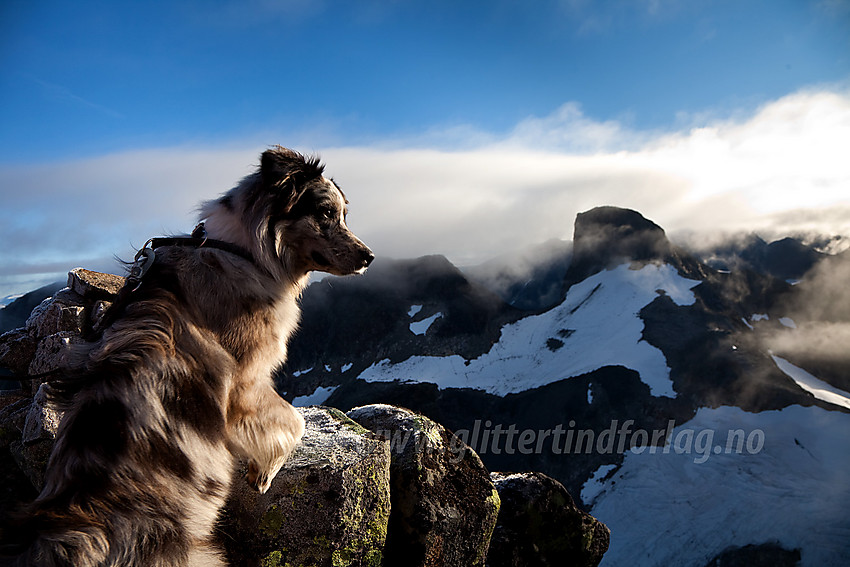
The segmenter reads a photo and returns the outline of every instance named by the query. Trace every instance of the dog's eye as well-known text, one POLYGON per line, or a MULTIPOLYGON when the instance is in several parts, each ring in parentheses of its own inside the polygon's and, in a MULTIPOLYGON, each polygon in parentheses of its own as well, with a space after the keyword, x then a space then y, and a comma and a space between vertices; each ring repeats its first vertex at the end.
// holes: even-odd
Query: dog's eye
POLYGON ((334 218, 334 212, 332 208, 328 207, 321 207, 318 212, 320 217, 325 220, 330 220, 334 218))

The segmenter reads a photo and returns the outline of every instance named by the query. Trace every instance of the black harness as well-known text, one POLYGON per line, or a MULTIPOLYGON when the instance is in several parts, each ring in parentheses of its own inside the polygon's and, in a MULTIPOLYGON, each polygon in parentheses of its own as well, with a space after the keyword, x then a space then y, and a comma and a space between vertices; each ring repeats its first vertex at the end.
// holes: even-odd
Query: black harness
POLYGON ((152 238, 138 251, 130 268, 125 285, 130 284, 131 291, 136 291, 141 284, 143 278, 155 261, 155 250, 160 247, 177 246, 201 248, 202 247, 219 249, 239 256, 254 264, 254 257, 248 250, 229 242, 207 238, 204 222, 200 222, 193 230, 190 236, 160 237, 152 238))

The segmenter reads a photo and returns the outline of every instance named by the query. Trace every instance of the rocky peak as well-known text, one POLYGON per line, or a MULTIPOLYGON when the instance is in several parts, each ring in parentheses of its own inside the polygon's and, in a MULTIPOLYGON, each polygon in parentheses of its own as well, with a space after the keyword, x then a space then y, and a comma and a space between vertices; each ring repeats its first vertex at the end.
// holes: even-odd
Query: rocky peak
POLYGON ((566 275, 566 282, 568 286, 600 271, 625 262, 647 262, 658 261, 671 264, 684 276, 702 279, 707 272, 700 262, 670 242, 662 228, 633 210, 611 206, 601 206, 577 215, 574 227, 573 261, 566 275))

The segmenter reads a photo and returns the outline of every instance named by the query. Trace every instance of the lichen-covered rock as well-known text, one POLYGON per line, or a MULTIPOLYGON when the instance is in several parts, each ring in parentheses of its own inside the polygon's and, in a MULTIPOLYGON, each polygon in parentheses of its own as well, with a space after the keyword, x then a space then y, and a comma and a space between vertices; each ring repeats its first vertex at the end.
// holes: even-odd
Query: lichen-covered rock
POLYGON ((389 478, 390 455, 387 441, 376 437, 335 409, 322 407, 299 408, 305 419, 306 430, 303 440, 277 476, 266 494, 257 494, 241 478, 235 481, 230 500, 223 515, 222 528, 227 535, 223 539, 231 564, 247 567, 313 566, 318 567, 381 567, 390 509, 389 478))
POLYGON ((569 493, 559 482, 541 473, 527 472, 518 474, 493 473, 492 477, 500 495, 502 504, 497 524, 491 542, 487 563, 487 567, 500 567, 555 566, 594 567, 598 565, 609 546, 610 532, 606 526, 588 514, 578 509, 569 493))
POLYGON ((385 405, 371 405, 352 409, 347 415, 368 429, 389 440, 392 453, 391 482, 392 507, 385 551, 386 565, 394 567, 415 566, 483 566, 498 512, 500 500, 488 473, 477 454, 442 426, 426 417, 401 408, 385 405))

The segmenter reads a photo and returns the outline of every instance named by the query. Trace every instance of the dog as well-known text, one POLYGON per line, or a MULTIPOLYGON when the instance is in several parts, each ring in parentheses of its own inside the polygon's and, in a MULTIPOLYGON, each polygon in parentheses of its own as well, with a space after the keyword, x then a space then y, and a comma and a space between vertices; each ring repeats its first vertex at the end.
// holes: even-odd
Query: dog
POLYGON ((304 419, 274 390, 272 373, 286 358, 287 341, 299 322, 298 300, 313 270, 342 275, 363 273, 375 257, 370 249, 346 227, 347 199, 334 180, 326 178, 320 161, 278 146, 261 153, 259 168, 224 195, 201 206, 206 239, 186 245, 177 240, 155 248, 143 275, 133 273, 107 316, 110 323, 80 355, 82 371, 53 383, 53 399, 65 412, 47 468, 44 488, 17 527, 17 541, 25 544, 12 564, 46 567, 213 567, 227 565, 211 535, 227 496, 238 459, 247 460, 247 483, 264 493, 304 433, 304 419))

